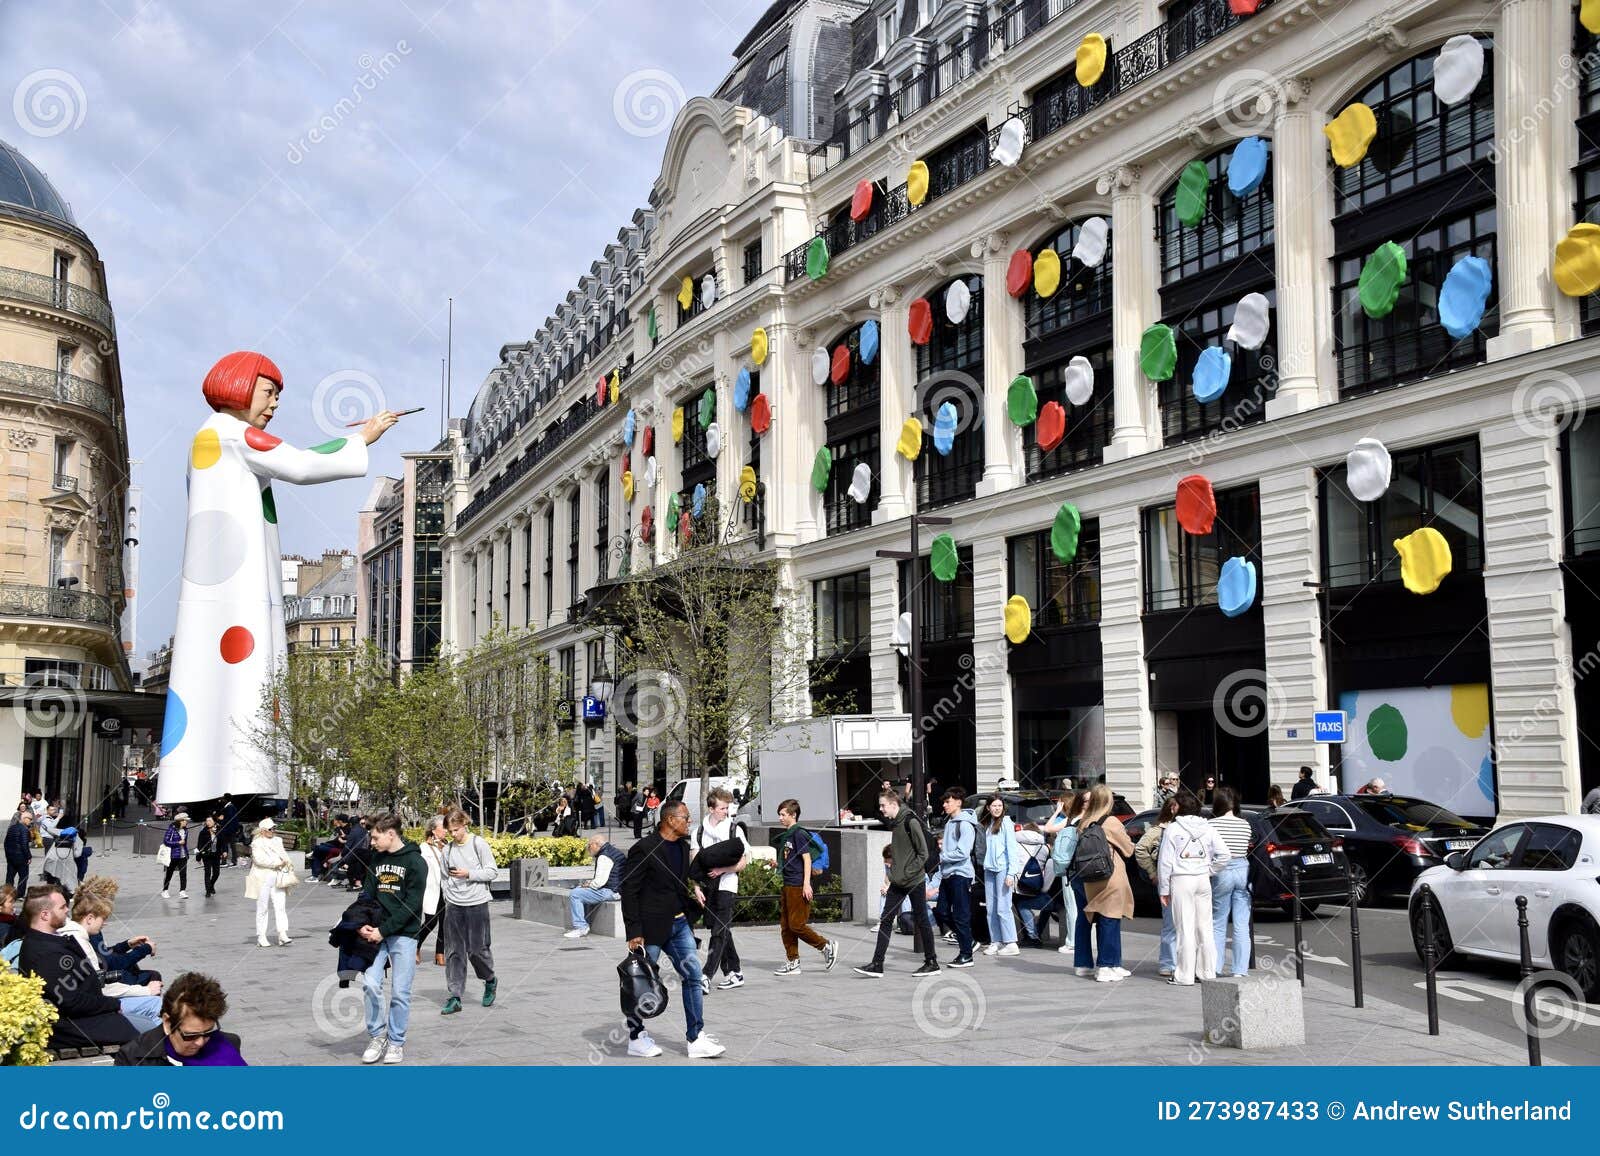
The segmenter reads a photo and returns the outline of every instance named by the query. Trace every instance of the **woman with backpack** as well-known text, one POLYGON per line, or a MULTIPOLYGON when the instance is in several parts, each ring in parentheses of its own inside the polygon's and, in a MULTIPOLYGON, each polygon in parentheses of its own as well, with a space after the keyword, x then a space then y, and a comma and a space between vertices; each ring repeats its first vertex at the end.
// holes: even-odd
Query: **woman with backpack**
POLYGON ((1005 800, 995 793, 985 803, 980 824, 985 836, 983 855, 985 894, 990 941, 983 950, 988 955, 1015 956, 1021 954, 1017 942, 1016 920, 1013 905, 1016 886, 1023 868, 1024 856, 1015 834, 1014 825, 1008 815, 1005 800))
MULTIPOLYGON (((1163 802, 1157 817, 1150 825, 1135 847, 1134 858, 1137 865, 1154 885, 1158 879, 1158 858, 1166 831, 1179 814, 1179 799, 1174 794, 1163 802)), ((1172 908, 1163 902, 1158 958, 1158 975, 1171 978, 1175 970, 1175 952, 1176 934, 1172 908)))
POLYGON ((1078 840, 1076 823, 1088 801, 1088 791, 1063 790, 1057 795, 1055 811, 1041 830, 1054 837, 1052 856, 1057 875, 1062 881, 1061 897, 1063 905, 1062 922, 1064 943, 1057 951, 1062 954, 1073 954, 1079 912, 1086 902, 1082 882, 1072 875, 1071 866, 1078 840))
POLYGON ((1122 967, 1121 921, 1134 915, 1134 900, 1122 857, 1133 855, 1133 844, 1119 820, 1112 815, 1114 797, 1109 787, 1101 782, 1090 790, 1087 803, 1077 823, 1078 842, 1073 859, 1072 872, 1082 882, 1084 899, 1078 915, 1074 954, 1076 976, 1093 976, 1099 982, 1120 982, 1131 973, 1122 967), (1091 943, 1090 928, 1095 936, 1091 943))
POLYGON ((1211 874, 1218 864, 1228 864, 1231 854, 1214 828, 1199 816, 1200 804, 1195 795, 1184 791, 1177 802, 1177 816, 1162 837, 1158 858, 1157 885, 1164 911, 1164 926, 1169 912, 1176 932, 1175 972, 1167 981, 1174 986, 1192 986, 1197 978, 1215 979, 1218 954, 1207 921, 1212 902, 1211 874))

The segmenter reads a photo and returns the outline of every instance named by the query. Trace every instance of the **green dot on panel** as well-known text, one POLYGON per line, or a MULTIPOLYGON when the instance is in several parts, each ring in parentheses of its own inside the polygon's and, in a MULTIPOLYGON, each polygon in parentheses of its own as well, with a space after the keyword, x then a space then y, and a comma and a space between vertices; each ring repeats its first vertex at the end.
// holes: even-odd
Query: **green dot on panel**
POLYGON ((1386 762, 1395 762, 1404 757, 1408 744, 1408 732, 1404 717, 1398 709, 1391 705, 1385 704, 1378 707, 1367 717, 1366 731, 1369 748, 1375 757, 1386 762))

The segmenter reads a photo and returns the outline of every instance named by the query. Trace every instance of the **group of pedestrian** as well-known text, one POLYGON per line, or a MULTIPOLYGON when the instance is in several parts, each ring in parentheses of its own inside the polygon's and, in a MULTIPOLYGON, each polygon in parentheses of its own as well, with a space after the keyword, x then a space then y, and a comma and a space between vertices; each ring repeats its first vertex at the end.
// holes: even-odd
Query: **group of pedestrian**
POLYGON ((70 897, 74 886, 86 875, 93 849, 78 827, 70 823, 60 800, 47 802, 43 795, 24 791, 3 838, 6 867, 6 882, 20 894, 26 891, 32 868, 33 850, 42 850, 40 874, 45 881, 60 886, 64 895, 70 897))
POLYGON ((1162 905, 1162 925, 1157 972, 1175 986, 1191 986, 1199 979, 1214 979, 1225 963, 1231 963, 1231 975, 1246 975, 1251 957, 1251 895, 1249 881, 1250 822, 1240 813, 1238 792, 1224 785, 1213 792, 1210 819, 1201 817, 1202 804, 1199 795, 1185 790, 1167 801, 1132 853, 1136 862, 1156 884, 1162 905), (1232 961, 1227 954, 1231 924, 1232 961))

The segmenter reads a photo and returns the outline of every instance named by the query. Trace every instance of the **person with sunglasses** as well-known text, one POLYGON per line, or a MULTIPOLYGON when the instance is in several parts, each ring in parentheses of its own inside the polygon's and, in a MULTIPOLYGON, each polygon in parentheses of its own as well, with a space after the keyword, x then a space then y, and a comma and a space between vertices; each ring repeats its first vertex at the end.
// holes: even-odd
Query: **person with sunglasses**
POLYGON ((220 1021, 227 1011, 227 997, 215 979, 196 972, 180 975, 163 993, 160 1026, 143 1033, 118 1051, 113 1062, 117 1066, 249 1066, 242 1055, 240 1037, 220 1031, 220 1021))

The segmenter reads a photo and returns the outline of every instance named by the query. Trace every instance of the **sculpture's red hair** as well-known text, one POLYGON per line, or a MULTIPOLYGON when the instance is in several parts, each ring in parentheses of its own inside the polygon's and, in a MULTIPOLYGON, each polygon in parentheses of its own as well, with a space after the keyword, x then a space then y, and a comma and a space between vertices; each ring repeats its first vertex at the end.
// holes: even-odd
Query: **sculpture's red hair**
POLYGON ((202 386, 204 398, 214 410, 247 409, 252 399, 257 377, 266 376, 281 388, 283 383, 281 370, 266 356, 257 352, 237 351, 222 357, 207 374, 202 386))

